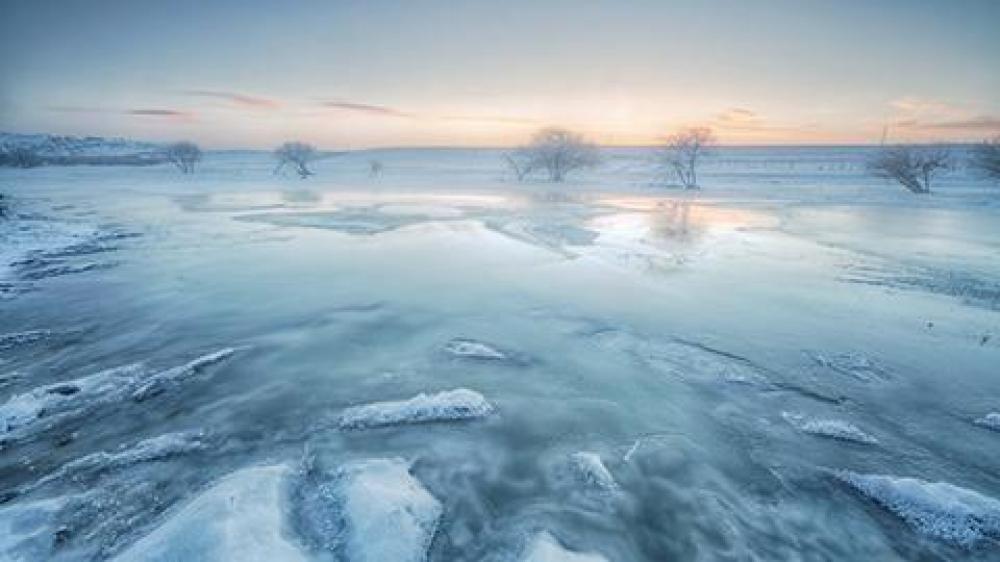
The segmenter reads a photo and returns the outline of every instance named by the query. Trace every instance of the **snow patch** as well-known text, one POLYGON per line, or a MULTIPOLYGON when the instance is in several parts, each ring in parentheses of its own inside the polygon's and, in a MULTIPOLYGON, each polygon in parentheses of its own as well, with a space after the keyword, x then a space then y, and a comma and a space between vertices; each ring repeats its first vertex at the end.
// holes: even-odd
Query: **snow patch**
POLYGON ((865 382, 889 379, 888 370, 871 358, 861 353, 851 352, 832 354, 817 352, 810 352, 809 355, 813 361, 819 365, 844 375, 850 376, 865 382))
POLYGON ((929 537, 968 548, 987 538, 1000 538, 1000 501, 980 493, 943 482, 929 482, 914 478, 859 474, 848 471, 838 471, 835 476, 866 497, 893 513, 919 532, 929 537))
POLYGON ((805 433, 835 439, 866 444, 878 444, 877 439, 849 422, 836 419, 826 419, 808 418, 802 415, 788 412, 782 412, 782 417, 797 429, 805 433))
POLYGON ((133 399, 140 401, 156 395, 164 391, 169 387, 179 385, 189 378, 197 374, 207 367, 225 360, 237 352, 237 348, 224 348, 218 351, 199 357, 185 364, 155 374, 145 379, 142 383, 132 394, 133 399))
POLYGON ((604 556, 594 553, 584 553, 568 550, 554 537, 548 531, 541 531, 532 538, 526 548, 522 562, 608 562, 604 556))
POLYGON ((247 468, 228 475, 175 512, 162 524, 115 558, 116 562, 143 561, 177 561, 181 560, 261 562, 282 561, 307 561, 307 557, 284 533, 285 498, 283 493, 288 467, 279 465, 247 468))
POLYGON ((494 407, 478 392, 462 388, 429 395, 422 393, 408 400, 379 402, 348 408, 340 415, 339 426, 343 429, 362 429, 399 424, 462 420, 486 417, 494 411, 494 407))

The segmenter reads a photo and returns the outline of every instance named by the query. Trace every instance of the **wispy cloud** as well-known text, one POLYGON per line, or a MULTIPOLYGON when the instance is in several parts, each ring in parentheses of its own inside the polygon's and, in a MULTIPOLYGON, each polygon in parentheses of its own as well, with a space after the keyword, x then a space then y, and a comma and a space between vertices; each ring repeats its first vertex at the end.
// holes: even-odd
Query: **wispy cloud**
POLYGON ((275 110, 281 108, 281 103, 273 99, 255 96, 236 92, 208 90, 186 90, 181 93, 189 96, 218 99, 231 103, 233 105, 241 107, 262 110, 275 110))
POLYGON ((759 115, 755 112, 747 108, 734 107, 726 110, 720 113, 716 116, 716 121, 725 124, 740 124, 755 123, 760 121, 759 115))
POLYGON ((967 119, 938 121, 926 121, 912 120, 897 122, 896 125, 902 128, 942 131, 967 132, 970 133, 976 132, 995 133, 1000 133, 1000 117, 988 116, 979 116, 967 119))
POLYGON ((195 113, 187 111, 161 108, 141 108, 137 109, 129 109, 122 112, 127 115, 145 117, 152 117, 177 120, 189 120, 193 119, 195 113))
POLYGON ((409 118, 416 117, 413 113, 402 111, 391 107, 379 105, 346 101, 325 101, 320 104, 326 108, 379 115, 384 116, 409 118))
POLYGON ((46 108, 49 111, 67 113, 112 113, 114 111, 103 108, 83 106, 51 106, 46 108))
POLYGON ((445 121, 468 122, 490 123, 514 125, 537 125, 541 122, 536 119, 518 117, 487 115, 443 115, 436 118, 445 121))

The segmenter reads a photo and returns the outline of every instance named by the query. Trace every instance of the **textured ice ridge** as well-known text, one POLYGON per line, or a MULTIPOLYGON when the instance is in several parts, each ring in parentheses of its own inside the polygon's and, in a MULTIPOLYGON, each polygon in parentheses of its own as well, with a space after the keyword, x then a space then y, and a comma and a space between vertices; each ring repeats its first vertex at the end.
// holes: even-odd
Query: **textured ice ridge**
POLYGON ((141 441, 130 447, 123 447, 115 451, 93 453, 65 464, 55 472, 38 481, 36 487, 52 481, 68 478, 77 479, 136 464, 156 461, 200 450, 205 448, 204 434, 200 432, 176 432, 164 434, 141 441))
POLYGON ((826 419, 808 418, 798 414, 783 412, 782 417, 799 430, 806 433, 823 437, 866 444, 878 444, 877 439, 849 422, 836 419, 826 419))
POLYGON ((407 400, 379 402, 347 408, 340 416, 339 425, 342 429, 361 429, 400 424, 460 420, 486 417, 494 411, 494 407, 480 393, 467 389, 462 388, 431 394, 420 394, 407 400))
POLYGON ((919 532, 929 537, 967 548, 987 538, 1000 538, 1000 501, 974 491, 943 482, 929 482, 914 478, 860 474, 848 471, 838 471, 836 476, 866 497, 893 513, 919 532))
POLYGON ((171 386, 180 384, 206 367, 227 358, 237 351, 233 348, 227 348, 202 356, 182 365, 148 375, 142 364, 135 364, 109 369, 84 377, 39 387, 11 397, 7 402, 0 406, 0 438, 18 439, 42 430, 63 418, 81 415, 102 405, 121 401, 131 396, 134 400, 142 400, 171 386))

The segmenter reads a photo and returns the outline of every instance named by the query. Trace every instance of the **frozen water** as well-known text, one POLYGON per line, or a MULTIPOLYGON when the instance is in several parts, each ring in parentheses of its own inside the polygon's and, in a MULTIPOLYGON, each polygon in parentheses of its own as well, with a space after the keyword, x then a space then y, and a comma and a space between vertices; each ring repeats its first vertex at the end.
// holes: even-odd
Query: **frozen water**
POLYGON ((534 536, 528 544, 522 562, 607 562, 606 558, 597 554, 575 552, 567 549, 547 531, 541 531, 534 536))
POLYGON ((587 451, 573 453, 570 458, 573 467, 584 481, 588 484, 606 490, 616 489, 617 485, 614 478, 604 464, 599 454, 587 451))
POLYGON ((284 515, 286 511, 284 488, 290 470, 284 466, 259 466, 240 470, 225 477, 187 503, 167 515, 163 523, 115 558, 116 562, 143 561, 141 562, 195 560, 220 562, 237 560, 250 562, 305 561, 309 559, 286 534, 284 515))
POLYGON ((815 418, 808 418, 799 414, 784 412, 782 414, 784 419, 801 431, 818 436, 866 444, 877 444, 878 440, 853 424, 844 420, 815 418))
POLYGON ((930 537, 969 548, 987 538, 1000 539, 1000 501, 980 493, 943 482, 928 482, 913 478, 860 474, 843 470, 837 476, 865 496, 898 516, 918 531, 930 537))
POLYGON ((66 503, 63 497, 0 507, 0 559, 9 562, 34 562, 51 558, 53 537, 52 532, 56 516, 66 503))
POLYGON ((494 411, 494 407, 480 393, 467 389, 457 389, 433 394, 420 394, 407 400, 380 402, 348 408, 340 415, 339 426, 343 429, 361 429, 400 424, 463 420, 486 417, 494 411))
MULTIPOLYGON (((820 465, 954 482, 985 497, 1000 498, 998 433, 988 429, 1000 390, 997 291, 1000 274, 1000 190, 958 169, 945 174, 934 194, 919 198, 864 173, 869 147, 717 147, 700 174, 705 188, 694 193, 655 185, 648 150, 607 148, 603 165, 560 184, 515 181, 504 170, 499 150, 406 149, 351 152, 317 162, 310 179, 275 176, 269 153, 208 151, 195 174, 181 174, 169 166, 0 169, 0 188, 12 209, 0 227, 0 396, 0 513, 63 495, 48 522, 22 535, 27 560, 103 560, 143 543, 227 474, 249 466, 291 465, 307 449, 324 469, 255 480, 293 491, 256 499, 289 556, 346 561, 351 539, 344 468, 367 459, 409 459, 405 472, 441 507, 425 556, 429 562, 518 561, 537 530, 551 530, 544 552, 620 560, 993 560, 1000 547, 979 512, 962 520, 983 535, 969 551, 955 541, 926 539, 878 502, 842 501, 847 486, 821 477, 820 465), (193 428, 205 428, 206 438, 171 441, 193 428), (381 178, 367 176, 372 158, 386 164, 381 178), (383 431, 330 431, 341 423, 346 430, 396 425, 383 431)), ((374 470, 362 489, 409 490, 402 465, 374 470)), ((412 519, 407 542, 419 554, 432 516, 412 519)), ((378 504, 435 505, 419 493, 378 504)))

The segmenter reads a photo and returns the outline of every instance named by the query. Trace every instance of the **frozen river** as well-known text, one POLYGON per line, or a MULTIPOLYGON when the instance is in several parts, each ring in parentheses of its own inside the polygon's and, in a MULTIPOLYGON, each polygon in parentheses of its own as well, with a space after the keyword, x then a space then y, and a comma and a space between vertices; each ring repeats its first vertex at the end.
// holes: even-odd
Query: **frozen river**
POLYGON ((1000 550, 1000 188, 954 172, 932 196, 920 197, 862 174, 858 149, 725 149, 709 164, 700 193, 652 186, 641 151, 614 150, 600 169, 564 185, 510 183, 495 151, 390 151, 348 154, 320 162, 309 180, 272 176, 267 154, 209 154, 200 172, 187 178, 166 167, 0 170, 0 189, 14 198, 13 216, 0 227, 0 560, 674 560, 996 560, 1000 550), (386 164, 382 177, 367 177, 369 157, 386 164))

